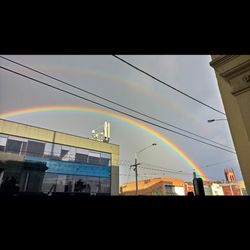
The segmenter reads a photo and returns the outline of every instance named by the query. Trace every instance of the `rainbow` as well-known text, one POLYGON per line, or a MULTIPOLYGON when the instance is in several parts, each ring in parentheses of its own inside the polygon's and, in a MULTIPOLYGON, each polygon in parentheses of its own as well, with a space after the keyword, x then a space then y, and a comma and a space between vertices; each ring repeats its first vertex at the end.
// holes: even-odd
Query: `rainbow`
POLYGON ((168 146, 193 169, 195 170, 198 175, 204 179, 208 179, 207 177, 201 169, 176 145, 167 138, 154 129, 143 123, 124 115, 118 113, 105 110, 97 108, 84 106, 86 107, 78 106, 38 106, 40 107, 35 107, 22 109, 8 112, 0 114, 0 118, 4 119, 19 115, 23 115, 24 114, 40 112, 49 111, 76 111, 96 113, 103 114, 122 120, 139 127, 143 129, 152 135, 156 137, 161 141, 168 146))

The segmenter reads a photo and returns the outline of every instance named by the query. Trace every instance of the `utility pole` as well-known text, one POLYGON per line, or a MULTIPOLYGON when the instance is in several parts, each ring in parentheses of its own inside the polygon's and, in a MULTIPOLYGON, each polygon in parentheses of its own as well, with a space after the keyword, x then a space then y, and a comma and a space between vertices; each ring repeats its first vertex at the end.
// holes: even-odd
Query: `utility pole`
POLYGON ((130 166, 131 167, 136 167, 134 168, 136 180, 136 195, 138 195, 138 170, 137 166, 141 164, 139 163, 137 163, 137 157, 140 153, 149 148, 152 146, 156 146, 157 145, 156 143, 152 143, 152 144, 146 147, 135 153, 135 164, 130 166))
POLYGON ((194 169, 193 170, 193 179, 196 179, 196 173, 194 169))
POLYGON ((137 166, 141 164, 139 163, 137 163, 137 154, 135 157, 135 164, 130 166, 130 167, 134 167, 135 174, 136 186, 136 195, 138 195, 138 167, 137 166))
POLYGON ((205 196, 205 192, 202 178, 197 178, 195 170, 193 170, 193 183, 194 187, 195 195, 200 196, 205 196))

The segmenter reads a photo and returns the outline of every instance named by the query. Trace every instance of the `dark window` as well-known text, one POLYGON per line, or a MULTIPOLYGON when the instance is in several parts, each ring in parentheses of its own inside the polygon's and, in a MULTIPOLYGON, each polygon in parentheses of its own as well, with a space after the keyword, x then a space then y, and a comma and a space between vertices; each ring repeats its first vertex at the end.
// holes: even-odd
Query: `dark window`
POLYGON ((97 165, 100 164, 100 158, 91 156, 89 156, 88 162, 89 164, 93 164, 97 165))
POLYGON ((109 166, 110 164, 110 159, 102 158, 101 159, 100 163, 101 165, 105 165, 109 166))
POLYGON ((172 185, 165 185, 165 189, 166 195, 174 195, 174 190, 172 185))
POLYGON ((66 155, 69 151, 70 150, 66 150, 62 149, 61 152, 61 158, 65 157, 66 155))
POLYGON ((28 154, 36 156, 43 156, 44 153, 45 143, 34 141, 28 141, 27 152, 28 154))
POLYGON ((22 145, 22 141, 19 141, 8 139, 6 146, 6 152, 20 153, 21 145, 22 145))
POLYGON ((88 155, 77 153, 76 152, 75 158, 75 162, 86 163, 87 163, 88 155))
POLYGON ((27 149, 27 147, 28 143, 26 142, 22 142, 21 151, 21 153, 26 153, 27 149))

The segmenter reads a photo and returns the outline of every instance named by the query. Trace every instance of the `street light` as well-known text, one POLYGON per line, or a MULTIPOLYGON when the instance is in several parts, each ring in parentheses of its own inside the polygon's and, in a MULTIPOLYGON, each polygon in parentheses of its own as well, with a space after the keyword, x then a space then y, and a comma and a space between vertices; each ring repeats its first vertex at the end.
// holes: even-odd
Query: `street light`
POLYGON ((145 150, 151 147, 151 146, 155 146, 157 145, 156 143, 152 143, 152 144, 144 148, 139 151, 138 150, 135 154, 135 164, 130 166, 130 167, 134 167, 132 166, 136 167, 134 168, 135 172, 136 182, 136 195, 138 195, 138 171, 137 166, 141 164, 139 163, 137 163, 137 159, 139 154, 143 152, 145 150))
POLYGON ((211 119, 206 122, 210 123, 216 121, 226 120, 228 119, 211 119))

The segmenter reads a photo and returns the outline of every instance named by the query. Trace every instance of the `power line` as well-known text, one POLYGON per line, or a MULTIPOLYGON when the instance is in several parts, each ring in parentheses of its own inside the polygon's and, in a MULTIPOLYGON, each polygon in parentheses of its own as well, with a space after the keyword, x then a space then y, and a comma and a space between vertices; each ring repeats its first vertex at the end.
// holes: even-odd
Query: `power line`
POLYGON ((28 69, 35 72, 40 74, 71 87, 91 95, 99 98, 108 102, 116 105, 123 108, 138 114, 156 121, 169 126, 177 129, 184 132, 188 133, 197 137, 214 143, 215 144, 234 150, 234 148, 230 147, 207 138, 203 136, 199 135, 195 133, 171 124, 166 122, 162 121, 159 119, 143 113, 134 109, 128 107, 106 98, 102 96, 96 94, 92 92, 86 90, 74 85, 62 80, 50 75, 32 68, 20 63, 10 59, 3 56, 0 56, 0 57, 4 59, 20 66, 28 69))
POLYGON ((0 66, 1 69, 5 70, 23 77, 39 83, 48 87, 55 89, 73 96, 92 103, 99 106, 112 110, 119 113, 133 118, 157 127, 168 131, 182 136, 193 140, 222 150, 235 154, 236 154, 236 152, 208 143, 197 139, 192 137, 173 130, 159 125, 154 123, 135 116, 108 106, 97 102, 86 98, 68 91, 54 86, 44 82, 28 76, 13 70, 0 66))
POLYGON ((200 167, 203 168, 212 167, 222 164, 226 162, 234 161, 238 161, 237 160, 236 158, 232 159, 231 159, 220 162, 214 163, 207 165, 205 165, 204 167, 200 167))
MULTIPOLYGON (((187 172, 179 171, 172 169, 166 169, 161 166, 156 165, 148 163, 142 162, 140 163, 146 165, 150 166, 154 166, 158 168, 153 168, 142 166, 139 167, 141 168, 151 170, 162 172, 164 173, 162 175, 166 176, 167 173, 179 174, 184 175, 188 175, 190 176, 194 174, 190 172, 187 172)), ((143 174, 138 173, 138 176, 143 176, 148 178, 150 175, 154 176, 161 176, 161 174, 154 172, 149 172, 151 173, 143 174)), ((130 161, 124 160, 121 161, 125 162, 129 162, 130 161)), ((209 179, 213 180, 214 178, 209 177, 209 179)), ((199 176, 199 174, 196 175, 199 176)), ((170 177, 168 178, 173 178, 171 177, 170 177)), ((232 160, 234 160, 233 158, 232 160)))
POLYGON ((128 65, 139 71, 155 80, 176 91, 181 94, 203 105, 221 114, 226 115, 226 114, 219 110, 199 100, 184 92, 161 80, 139 68, 123 59, 115 55, 111 55, 114 57, 128 65))
MULTIPOLYGON (((142 162, 141 163, 140 168, 148 169, 152 170, 156 170, 164 172, 172 173, 185 174, 191 175, 194 173, 189 172, 185 172, 181 170, 180 171, 173 169, 169 169, 156 165, 148 163, 142 162), (142 165, 157 167, 158 168, 151 168, 143 166, 142 165)), ((120 160, 120 162, 128 162, 128 164, 122 164, 122 166, 129 166, 132 162, 125 160, 120 160)))
POLYGON ((180 170, 170 169, 166 168, 161 166, 149 163, 143 162, 140 163, 148 166, 151 166, 159 168, 158 169, 166 171, 165 170, 180 172, 178 171, 180 170))
POLYGON ((160 166, 155 165, 146 163, 140 163, 145 165, 148 166, 155 166, 158 168, 151 168, 143 166, 140 167, 142 168, 154 170, 156 170, 164 172, 172 173, 185 174, 192 175, 194 174, 190 172, 186 172, 181 170, 180 171, 172 169, 166 169, 160 166))
MULTIPOLYGON (((162 176, 163 174, 165 177, 167 173, 178 174, 184 175, 193 176, 193 173, 184 171, 180 171, 172 169, 168 169, 164 168, 161 166, 156 165, 148 163, 142 162, 140 163, 146 165, 150 166, 154 166, 158 168, 153 168, 147 167, 140 165, 140 168, 156 171, 163 172, 162 176)), ((154 176, 161 176, 161 174, 155 172, 151 172, 146 175, 147 174, 142 174, 138 173, 138 176, 143 176, 148 178, 150 175, 154 176)), ((214 179, 215 178, 207 177, 210 179, 214 179)), ((125 160, 121 160, 125 162, 127 161, 125 160)), ((201 175, 197 174, 195 175, 199 176, 201 175)), ((169 177, 167 178, 171 178, 173 177, 169 177)), ((123 166, 125 166, 124 164, 123 166)))

